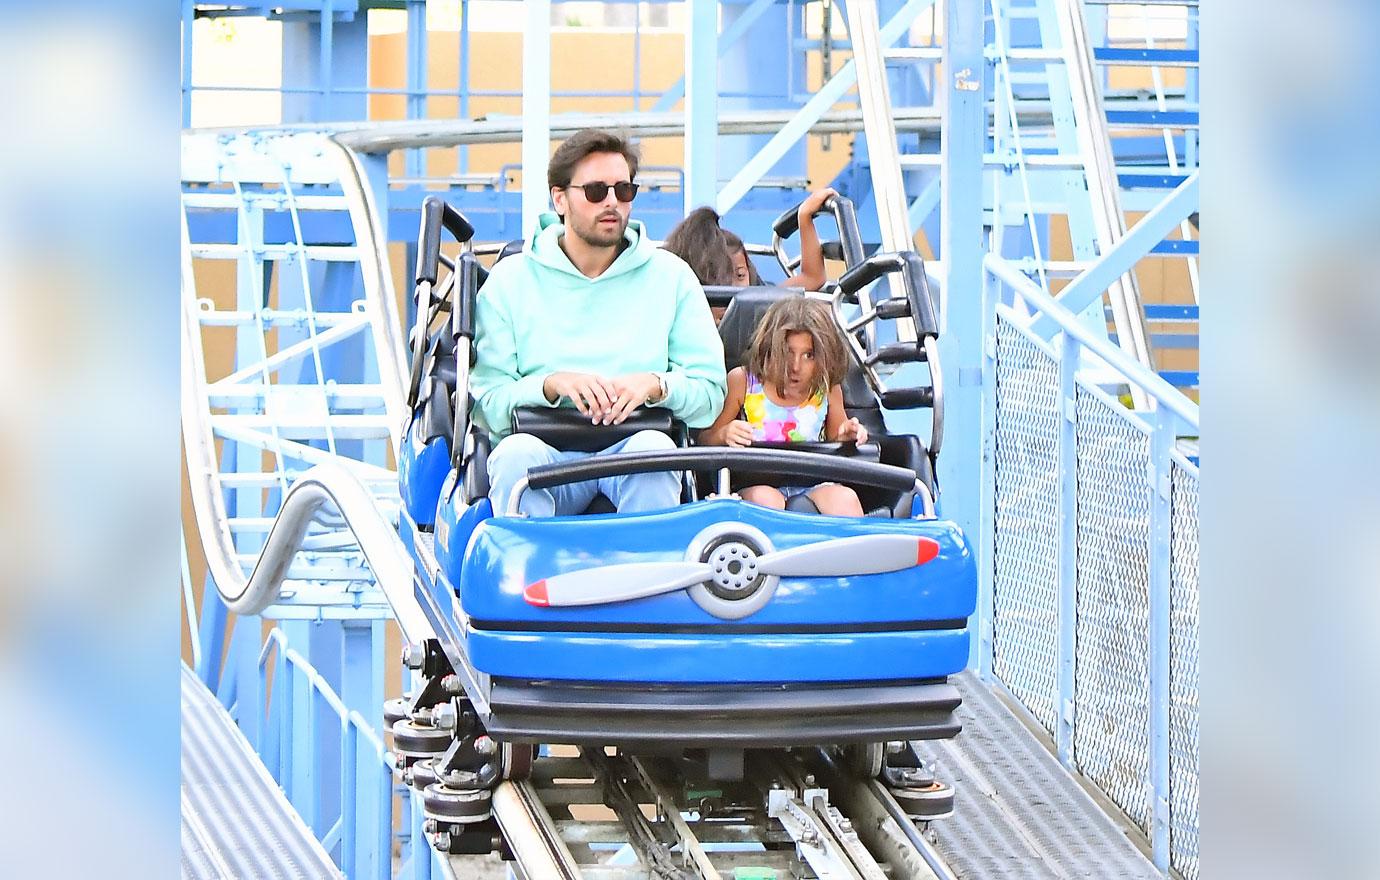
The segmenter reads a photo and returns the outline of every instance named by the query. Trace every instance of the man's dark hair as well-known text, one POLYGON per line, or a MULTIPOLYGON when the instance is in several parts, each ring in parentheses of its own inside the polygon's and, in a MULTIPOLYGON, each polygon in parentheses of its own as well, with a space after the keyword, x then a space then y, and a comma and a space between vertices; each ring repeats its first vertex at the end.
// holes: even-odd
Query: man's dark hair
POLYGON ((563 142, 553 154, 548 167, 548 188, 564 188, 570 186, 575 166, 592 153, 617 153, 623 155, 629 165, 629 180, 635 179, 640 157, 638 148, 625 138, 612 132, 596 129, 584 129, 577 132, 563 142))

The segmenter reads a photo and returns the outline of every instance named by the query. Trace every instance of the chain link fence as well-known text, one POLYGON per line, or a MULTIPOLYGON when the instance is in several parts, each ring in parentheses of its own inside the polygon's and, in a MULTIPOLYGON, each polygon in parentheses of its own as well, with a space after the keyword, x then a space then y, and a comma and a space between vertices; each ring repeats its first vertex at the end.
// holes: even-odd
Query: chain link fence
POLYGON ((1080 386, 1076 393, 1076 442, 1077 464, 1076 500, 1077 602, 1074 751, 1076 767, 1100 786, 1144 831, 1150 831, 1149 752, 1149 492, 1145 481, 1149 462, 1149 437, 1125 417, 1125 409, 1080 386))
POLYGON ((1051 734, 1056 725, 1058 609, 1057 573, 1059 544, 1058 479, 1058 369, 1053 357, 1003 319, 997 320, 996 445, 993 670, 1051 734))
POLYGON ((1169 720, 1170 759, 1170 847, 1172 865, 1190 880, 1198 877, 1199 780, 1198 693, 1199 667, 1199 571, 1198 510, 1199 476, 1197 467, 1175 455, 1172 468, 1170 635, 1170 697, 1169 720))
POLYGON ((1156 576, 1169 583, 1169 701, 1167 725, 1169 759, 1168 832, 1170 865, 1188 880, 1198 877, 1198 467, 1176 452, 1155 467, 1151 423, 1093 384, 1077 381, 1069 409, 1061 394, 1061 365, 1052 347, 1032 337, 1007 310, 999 309, 995 337, 995 390, 992 633, 992 671, 1056 741, 1060 734, 1060 548, 1073 541, 1075 563, 1063 573, 1074 597, 1071 759, 1074 767, 1094 783, 1148 835, 1156 835, 1152 757, 1151 590, 1156 576), (1155 489, 1169 516, 1169 547, 1154 543, 1155 489), (1075 444, 1073 474, 1060 474, 1061 432, 1067 431, 1075 444), (1066 523, 1061 516, 1060 491, 1072 492, 1074 516, 1066 523))

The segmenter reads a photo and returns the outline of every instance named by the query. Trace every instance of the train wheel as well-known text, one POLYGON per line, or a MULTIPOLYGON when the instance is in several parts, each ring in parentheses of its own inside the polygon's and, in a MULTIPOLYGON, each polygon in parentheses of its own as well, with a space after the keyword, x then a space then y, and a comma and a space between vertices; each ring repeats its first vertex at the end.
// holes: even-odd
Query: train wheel
POLYGON ((504 779, 517 780, 525 780, 529 777, 536 754, 537 747, 533 745, 516 743, 502 743, 502 775, 504 779))
POLYGON ((850 772, 857 776, 867 779, 874 778, 880 775, 882 771, 884 754, 884 743, 851 743, 844 746, 843 751, 844 762, 850 772))
POLYGON ((954 788, 943 782, 934 780, 926 785, 910 787, 892 788, 891 793, 906 814, 917 821, 925 821, 948 817, 954 813, 954 788))

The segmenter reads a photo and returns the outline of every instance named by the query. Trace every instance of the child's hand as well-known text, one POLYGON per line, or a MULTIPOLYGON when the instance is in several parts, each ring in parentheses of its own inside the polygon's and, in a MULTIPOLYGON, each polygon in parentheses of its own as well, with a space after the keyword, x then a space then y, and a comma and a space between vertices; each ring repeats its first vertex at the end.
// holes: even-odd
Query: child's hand
POLYGON ((827 199, 838 194, 833 188, 826 187, 812 192, 802 203, 798 211, 798 218, 803 221, 807 221, 811 218, 820 210, 827 199))
POLYGON ((867 429, 862 425, 856 417, 851 417, 841 425, 835 437, 836 442, 845 442, 852 441, 858 444, 866 443, 868 435, 867 429))
POLYGON ((748 422, 741 420, 735 420, 724 426, 722 430, 722 445, 733 447, 746 447, 751 445, 753 441, 753 434, 752 427, 748 422))

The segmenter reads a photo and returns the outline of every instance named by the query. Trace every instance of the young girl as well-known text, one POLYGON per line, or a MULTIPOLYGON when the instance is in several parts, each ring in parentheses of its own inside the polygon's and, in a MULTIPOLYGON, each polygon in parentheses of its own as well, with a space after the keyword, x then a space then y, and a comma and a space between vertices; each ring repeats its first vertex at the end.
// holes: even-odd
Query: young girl
MULTIPOLYGON (((680 257, 689 264, 702 284, 721 286, 760 286, 763 282, 748 256, 742 239, 732 232, 721 227, 719 215, 712 208, 702 207, 693 211, 667 235, 662 247, 680 257)), ((782 286, 819 290, 827 280, 825 262, 819 237, 814 225, 814 214, 821 209, 827 199, 838 194, 831 187, 811 192, 799 207, 797 214, 800 242, 801 264, 798 272, 782 282, 782 286)))
MULTIPOLYGON (((778 300, 767 310, 754 334, 743 366, 730 371, 724 408, 715 423, 700 434, 702 445, 748 446, 757 441, 811 442, 821 440, 867 442, 867 430, 844 410, 841 385, 847 366, 846 346, 824 302, 800 296, 778 300)), ((739 492, 744 500, 782 510, 788 498, 805 493, 821 513, 845 516, 863 515, 856 491, 840 484, 826 483, 811 487, 750 486, 739 492)))

